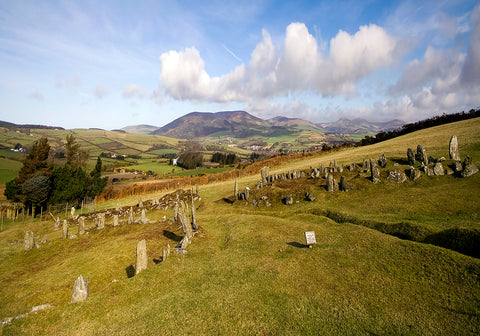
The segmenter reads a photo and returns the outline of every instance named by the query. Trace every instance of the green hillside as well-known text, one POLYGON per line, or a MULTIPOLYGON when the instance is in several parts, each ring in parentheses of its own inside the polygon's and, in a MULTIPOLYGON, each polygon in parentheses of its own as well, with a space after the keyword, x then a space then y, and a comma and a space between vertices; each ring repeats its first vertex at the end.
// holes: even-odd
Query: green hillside
MULTIPOLYGON (((195 202, 197 222, 200 227, 186 254, 174 254, 162 262, 162 250, 168 243, 173 248, 184 234, 177 224, 169 224, 174 208, 147 211, 147 217, 153 222, 145 224, 124 224, 114 228, 109 216, 104 230, 93 230, 74 239, 61 239, 61 230, 54 231, 54 220, 27 219, 5 220, 0 235, 0 320, 29 312, 35 305, 50 304, 50 308, 22 317, 0 326, 1 334, 74 335, 184 335, 406 335, 476 335, 480 333, 480 259, 438 246, 438 241, 413 241, 382 233, 401 224, 434 237, 451 229, 462 230, 472 237, 480 231, 480 173, 467 178, 454 176, 422 176, 419 180, 396 184, 385 180, 387 170, 407 168, 406 151, 422 143, 428 155, 447 158, 445 167, 452 163, 448 158, 448 142, 453 133, 458 137, 461 156, 470 155, 476 165, 480 166, 480 118, 431 128, 370 146, 333 152, 270 168, 270 174, 326 165, 334 161, 344 165, 385 154, 389 162, 382 174, 382 182, 374 185, 363 172, 343 172, 354 189, 348 192, 326 192, 324 178, 280 181, 271 186, 255 190, 260 175, 239 179, 239 190, 251 187, 250 202, 228 200, 233 194, 234 181, 200 186, 200 201, 195 202), (80 273, 88 279, 90 295, 83 303, 69 303, 73 284, 80 273), (132 278, 137 242, 146 239, 149 268, 132 278), (25 252, 22 243, 26 230, 32 230, 39 240, 45 236, 47 243, 25 252), (304 231, 315 231, 317 244, 310 248, 305 247, 304 231), (252 206, 251 201, 266 195, 273 206, 252 206), (295 202, 289 206, 282 204, 281 199, 291 194, 295 202), (312 203, 304 200, 306 190, 317 198, 312 203), (374 229, 366 226, 381 223, 374 229)), ((134 195, 119 201, 121 206, 136 205, 140 196, 134 195)), ((97 206, 97 210, 116 207, 117 199, 97 206)), ((143 200, 163 195, 141 195, 143 200)), ((89 219, 86 227, 93 227, 93 219, 89 219)))

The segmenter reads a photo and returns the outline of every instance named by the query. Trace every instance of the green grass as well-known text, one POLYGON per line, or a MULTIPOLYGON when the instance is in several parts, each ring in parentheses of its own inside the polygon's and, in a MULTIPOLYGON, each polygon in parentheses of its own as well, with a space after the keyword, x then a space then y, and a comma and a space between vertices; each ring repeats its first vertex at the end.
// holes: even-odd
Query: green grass
POLYGON ((169 175, 173 176, 193 176, 205 174, 219 173, 227 171, 232 170, 235 168, 233 167, 217 167, 213 168, 202 168, 190 170, 184 170, 180 172, 176 172, 169 175))
POLYGON ((176 154, 180 152, 178 150, 170 149, 157 149, 149 152, 150 153, 158 155, 171 154, 176 154))
POLYGON ((18 173, 23 165, 21 162, 4 158, 0 158, 0 184, 4 184, 9 181, 16 177, 18 173))
MULTIPOLYGON (((188 255, 173 255, 164 262, 157 263, 166 244, 173 246, 181 234, 177 225, 157 223, 111 227, 71 240, 60 240, 60 231, 53 231, 53 221, 6 221, 0 236, 0 319, 28 312, 33 306, 48 303, 53 307, 0 327, 2 334, 77 335, 187 334, 192 335, 386 335, 476 335, 480 333, 480 260, 439 246, 400 239, 357 223, 409 223, 436 232, 454 228, 480 230, 480 174, 464 179, 451 176, 425 177, 399 185, 387 182, 373 184, 362 173, 357 179, 347 174, 355 189, 349 192, 326 193, 323 180, 300 180, 282 183, 277 182, 275 187, 254 190, 260 174, 238 180, 240 189, 250 186, 252 198, 268 195, 273 205, 255 208, 240 201, 231 204, 223 199, 233 194, 233 180, 200 187, 201 201, 196 203, 200 231, 188 248, 188 255), (148 269, 133 278, 128 278, 127 271, 134 263, 136 243, 146 238, 149 261, 148 269), (80 274, 88 278, 91 294, 84 303, 69 304, 73 283, 80 274), (25 253, 20 243, 26 230, 33 230, 36 236, 46 235, 50 243, 25 253), (304 246, 304 231, 315 231, 317 242, 310 250, 304 246), (281 205, 281 197, 292 193, 296 202, 291 206, 281 205), (317 197, 315 202, 302 201, 306 189, 317 197)), ((277 167, 271 167, 271 171, 284 171, 332 161, 347 163, 386 153, 388 158, 400 159, 406 156, 406 148, 422 143, 430 156, 448 155, 448 139, 454 131, 459 138, 461 156, 470 153, 479 166, 480 124, 470 121, 426 130, 371 146, 330 153, 277 167)), ((172 215, 173 209, 147 212, 147 218, 155 220, 172 215)), ((120 201, 122 206, 135 205, 140 195, 132 195, 120 201)), ((115 207, 115 199, 96 208, 115 207)), ((142 195, 143 200, 160 195, 142 195)), ((392 169, 394 162, 390 160, 387 169, 392 169)))

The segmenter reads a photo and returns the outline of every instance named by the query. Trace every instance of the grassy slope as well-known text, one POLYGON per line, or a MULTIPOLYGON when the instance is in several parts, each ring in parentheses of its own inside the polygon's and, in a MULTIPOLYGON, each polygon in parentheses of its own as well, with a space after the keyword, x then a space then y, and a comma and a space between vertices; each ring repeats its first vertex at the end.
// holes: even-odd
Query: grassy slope
MULTIPOLYGON (((410 182, 399 186, 386 183, 374 185, 361 178, 352 192, 327 194, 318 183, 310 187, 318 201, 310 203, 302 202, 286 208, 276 198, 271 208, 253 208, 238 202, 234 206, 218 200, 231 195, 234 183, 230 182, 201 187, 202 202, 198 204, 197 217, 202 229, 186 256, 176 255, 157 265, 153 261, 161 256, 161 249, 169 240, 172 247, 179 234, 175 227, 163 223, 111 228, 72 240, 61 241, 59 231, 52 231, 52 222, 6 223, 6 230, 0 233, 0 267, 2 282, 0 290, 0 318, 21 314, 40 304, 49 303, 55 307, 32 315, 1 328, 3 334, 167 334, 420 334, 443 335, 480 333, 480 260, 435 246, 406 241, 360 226, 347 223, 339 224, 325 217, 312 214, 313 210, 340 210, 356 216, 391 221, 404 219, 436 229, 466 224, 471 228, 480 228, 478 199, 480 179, 479 174, 465 180, 450 177, 424 177, 417 183, 410 182), (147 239, 149 268, 136 277, 128 278, 126 269, 134 263, 136 243, 143 238, 147 239), (74 280, 80 273, 88 278, 91 294, 86 302, 78 304, 68 304, 74 280), (32 229, 39 236, 47 235, 51 243, 38 250, 23 251, 21 245, 8 242, 22 239, 26 229, 32 229), (311 249, 303 248, 303 231, 315 230, 318 244, 311 249)), ((326 163, 334 159, 345 163, 386 153, 388 157, 405 157, 407 147, 423 143, 429 155, 448 156, 448 141, 453 131, 459 138, 461 154, 469 152, 479 164, 480 124, 470 121, 427 130, 372 146, 334 153, 284 166, 281 170, 326 163)), ((152 219, 171 216, 171 210, 147 214, 152 219)), ((259 176, 240 180, 240 186, 252 186, 259 176)), ((286 191, 278 188, 271 191, 280 195, 286 191)))

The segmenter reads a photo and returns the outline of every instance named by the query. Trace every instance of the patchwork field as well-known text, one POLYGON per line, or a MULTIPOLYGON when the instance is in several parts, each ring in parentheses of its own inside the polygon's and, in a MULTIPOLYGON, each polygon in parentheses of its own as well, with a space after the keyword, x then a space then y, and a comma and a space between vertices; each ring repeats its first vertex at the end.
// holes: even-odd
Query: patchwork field
MULTIPOLYGON (((120 218, 121 226, 113 227, 109 216, 104 230, 94 230, 94 220, 87 221, 89 233, 73 239, 61 239, 61 230, 54 231, 54 220, 20 218, 15 221, 5 220, 0 233, 0 320, 29 312, 35 305, 50 304, 50 308, 13 320, 0 326, 1 334, 76 335, 186 334, 191 335, 259 334, 264 335, 372 335, 478 335, 480 331, 480 259, 443 247, 438 239, 416 241, 398 238, 395 228, 438 238, 438 234, 450 230, 466 232, 465 244, 472 240, 477 252, 480 228, 480 173, 465 179, 453 175, 423 177, 397 185, 385 179, 388 170, 408 168, 405 151, 422 143, 428 155, 438 158, 444 155, 446 169, 453 163, 447 158, 450 135, 457 134, 462 158, 469 154, 476 165, 480 165, 480 120, 474 119, 424 130, 371 146, 349 149, 317 156, 305 156, 302 160, 270 168, 271 174, 327 165, 332 161, 345 165, 386 154, 389 163, 382 173, 382 182, 373 185, 366 172, 343 172, 354 189, 348 192, 326 192, 324 178, 278 181, 274 185, 255 190, 260 174, 238 180, 239 190, 251 188, 249 201, 233 201, 234 181, 201 186, 199 190, 200 201, 195 203, 198 232, 184 254, 174 253, 162 261, 162 250, 168 243, 172 248, 182 239, 183 233, 178 224, 170 224, 173 207, 150 210, 146 215, 152 222, 145 224, 126 224, 126 214, 120 218), (69 303, 73 284, 80 273, 88 279, 90 294, 85 302, 69 303), (146 239, 149 268, 132 278, 137 242, 146 239), (47 241, 39 249, 23 250, 23 240, 26 230, 32 230, 39 241, 45 236, 47 241), (315 231, 317 244, 310 248, 305 245, 304 231, 315 231), (282 198, 291 194, 295 202, 289 206, 282 204, 282 198), (304 200, 305 191, 312 193, 316 199, 312 203, 304 200), (266 195, 271 207, 259 200, 266 195), (252 199, 259 201, 259 206, 252 206, 252 199)), ((140 195, 97 205, 97 210, 114 209, 117 203, 127 209, 133 205, 138 219, 140 208, 135 208, 140 195)), ((164 194, 141 195, 143 202, 164 194)))

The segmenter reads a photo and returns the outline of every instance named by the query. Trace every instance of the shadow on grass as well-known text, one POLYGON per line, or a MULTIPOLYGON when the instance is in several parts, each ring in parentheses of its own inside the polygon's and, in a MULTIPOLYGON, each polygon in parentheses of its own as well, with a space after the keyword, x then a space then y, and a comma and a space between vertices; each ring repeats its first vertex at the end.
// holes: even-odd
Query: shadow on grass
POLYGON ((153 261, 156 265, 162 262, 163 260, 163 259, 161 256, 160 258, 156 259, 158 258, 154 258, 153 261))
POLYGON ((391 161, 395 163, 398 163, 400 165, 410 165, 408 159, 400 158, 390 158, 391 161))
POLYGON ((297 242, 288 242, 287 244, 294 247, 299 248, 308 248, 308 245, 297 242))
POLYGON ((133 265, 129 265, 125 270, 128 278, 131 278, 135 276, 135 267, 134 269, 133 265))
POLYGON ((181 241, 183 237, 176 234, 172 232, 167 230, 163 230, 163 235, 167 238, 171 240, 179 242, 181 241))

